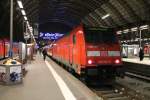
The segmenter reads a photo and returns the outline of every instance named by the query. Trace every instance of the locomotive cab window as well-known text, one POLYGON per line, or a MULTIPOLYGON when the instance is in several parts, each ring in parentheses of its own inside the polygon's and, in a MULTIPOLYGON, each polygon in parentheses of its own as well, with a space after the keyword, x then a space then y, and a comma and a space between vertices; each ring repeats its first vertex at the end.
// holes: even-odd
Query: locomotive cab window
POLYGON ((73 44, 77 43, 76 42, 76 37, 77 36, 73 35, 73 44))
POLYGON ((108 28, 104 29, 94 28, 95 29, 91 28, 87 28, 86 30, 85 28, 85 41, 89 43, 117 43, 117 38, 116 40, 115 32, 111 29, 106 29, 108 28))

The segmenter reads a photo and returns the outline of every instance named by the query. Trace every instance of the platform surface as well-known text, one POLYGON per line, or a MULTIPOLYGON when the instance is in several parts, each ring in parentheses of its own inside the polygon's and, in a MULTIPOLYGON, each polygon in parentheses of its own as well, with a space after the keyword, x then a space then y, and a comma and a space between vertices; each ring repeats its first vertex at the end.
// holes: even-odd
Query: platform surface
POLYGON ((26 68, 28 71, 26 75, 23 80, 23 84, 16 85, 12 86, 4 86, 0 85, 0 100, 101 100, 95 94, 77 79, 74 77, 69 73, 62 68, 60 67, 50 59, 48 57, 45 62, 40 55, 36 55, 35 60, 31 62, 32 63, 26 65, 26 68), (52 70, 56 71, 54 72, 50 71, 52 70), (53 75, 56 73, 57 73, 57 75, 53 75), (72 97, 72 99, 69 98, 72 97), (63 90, 65 89, 66 91, 63 90), (66 94, 67 92, 67 96, 66 94))
POLYGON ((140 60, 137 56, 136 58, 123 58, 121 59, 125 62, 135 63, 139 64, 150 65, 150 58, 144 58, 141 62, 140 60))

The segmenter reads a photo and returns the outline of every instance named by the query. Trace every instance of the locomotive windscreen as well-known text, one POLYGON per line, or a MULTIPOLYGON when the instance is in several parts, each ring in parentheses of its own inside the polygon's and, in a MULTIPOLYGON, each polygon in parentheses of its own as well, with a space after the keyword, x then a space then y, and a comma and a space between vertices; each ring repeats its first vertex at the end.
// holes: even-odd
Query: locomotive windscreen
POLYGON ((85 30, 85 41, 89 43, 117 43, 117 38, 116 40, 115 32, 111 29, 105 29, 101 28, 103 29, 99 28, 88 28, 86 29, 85 30))

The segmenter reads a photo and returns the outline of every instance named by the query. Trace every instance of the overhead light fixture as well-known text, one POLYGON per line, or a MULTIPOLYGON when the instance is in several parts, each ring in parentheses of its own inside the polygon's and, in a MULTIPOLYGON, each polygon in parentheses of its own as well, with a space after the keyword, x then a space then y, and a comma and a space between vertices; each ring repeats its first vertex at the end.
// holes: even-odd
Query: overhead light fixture
POLYGON ((107 14, 103 16, 102 19, 105 19, 111 15, 109 14, 107 14))
POLYGON ((138 28, 136 27, 132 28, 131 29, 132 33, 133 32, 138 30, 138 28))
POLYGON ((18 0, 17 2, 20 8, 23 9, 23 6, 22 2, 18 0))
POLYGON ((124 31, 123 29, 123 33, 128 33, 129 31, 129 29, 125 29, 124 31))
POLYGON ((29 21, 27 21, 27 25, 29 29, 30 26, 29 21))
POLYGON ((141 30, 148 29, 149 25, 142 25, 144 26, 140 26, 140 28, 141 30))
POLYGON ((32 30, 34 28, 30 27, 28 27, 32 30))
POLYGON ((120 34, 122 34, 122 31, 117 31, 118 36, 120 34))
POLYGON ((27 25, 29 29, 30 25, 30 24, 27 25))
POLYGON ((135 41, 138 41, 139 39, 140 38, 135 38, 135 41))
POLYGON ((31 27, 29 27, 30 32, 34 31, 33 30, 33 28, 31 27))
POLYGON ((22 15, 25 16, 26 15, 25 10, 21 10, 22 15))
POLYGON ((28 26, 29 24, 28 20, 27 22, 26 22, 28 26))
POLYGON ((27 21, 27 17, 25 16, 24 15, 24 20, 27 21))

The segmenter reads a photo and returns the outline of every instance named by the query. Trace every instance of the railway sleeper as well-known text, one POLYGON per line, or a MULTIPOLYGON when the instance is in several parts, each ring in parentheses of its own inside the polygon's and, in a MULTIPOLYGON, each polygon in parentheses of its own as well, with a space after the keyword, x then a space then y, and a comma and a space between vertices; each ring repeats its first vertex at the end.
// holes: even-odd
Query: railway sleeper
POLYGON ((107 98, 111 98, 122 97, 124 95, 117 93, 112 93, 108 94, 103 94, 103 97, 107 98))
POLYGON ((104 91, 106 90, 102 91, 99 91, 103 94, 107 94, 114 93, 114 90, 104 91))
POLYGON ((126 96, 122 96, 124 97, 121 97, 109 98, 106 100, 130 100, 130 98, 126 96))

